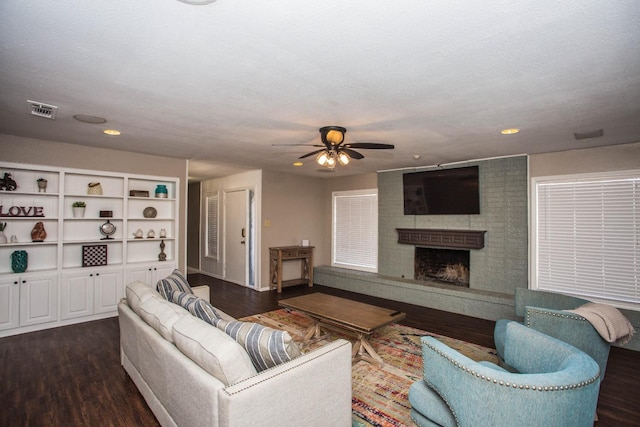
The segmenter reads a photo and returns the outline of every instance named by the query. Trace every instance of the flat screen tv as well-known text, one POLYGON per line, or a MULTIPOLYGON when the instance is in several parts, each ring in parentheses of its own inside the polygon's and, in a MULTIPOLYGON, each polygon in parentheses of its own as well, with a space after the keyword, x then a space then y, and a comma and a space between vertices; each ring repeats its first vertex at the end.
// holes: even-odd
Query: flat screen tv
POLYGON ((403 174, 404 210, 404 215, 443 215, 480 214, 479 191, 479 166, 470 166, 461 168, 434 170, 403 174))

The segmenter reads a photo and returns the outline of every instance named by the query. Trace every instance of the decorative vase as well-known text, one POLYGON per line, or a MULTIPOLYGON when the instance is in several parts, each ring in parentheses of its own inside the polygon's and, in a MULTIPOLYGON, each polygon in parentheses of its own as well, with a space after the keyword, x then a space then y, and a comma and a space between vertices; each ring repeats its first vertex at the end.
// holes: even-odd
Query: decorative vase
POLYGON ((12 269, 14 273, 22 273, 26 271, 28 263, 28 253, 24 250, 20 250, 18 251, 14 251, 11 256, 12 264, 12 269))
POLYGON ((167 198, 168 196, 168 190, 166 186, 167 185, 158 184, 155 191, 155 197, 158 198, 167 198))
POLYGON ((6 244, 8 241, 6 235, 5 236, 4 231, 0 230, 0 244, 6 244))
POLYGON ((85 207, 73 207, 73 217, 77 218, 81 218, 84 217, 85 211, 85 207))

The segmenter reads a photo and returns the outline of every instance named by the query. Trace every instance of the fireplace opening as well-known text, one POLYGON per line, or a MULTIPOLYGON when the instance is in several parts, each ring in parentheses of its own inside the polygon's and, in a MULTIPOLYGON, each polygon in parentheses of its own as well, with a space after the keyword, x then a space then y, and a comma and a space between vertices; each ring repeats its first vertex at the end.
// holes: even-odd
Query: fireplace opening
POLYGON ((469 278, 470 252, 467 250, 442 249, 415 247, 415 280, 436 280, 458 286, 469 287, 469 278))

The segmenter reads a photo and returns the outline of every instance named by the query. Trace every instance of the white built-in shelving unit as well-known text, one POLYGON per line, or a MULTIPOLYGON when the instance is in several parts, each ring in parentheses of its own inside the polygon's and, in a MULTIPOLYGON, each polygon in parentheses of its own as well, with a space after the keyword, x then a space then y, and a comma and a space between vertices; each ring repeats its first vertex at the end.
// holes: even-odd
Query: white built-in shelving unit
POLYGON ((0 162, 0 178, 9 173, 18 186, 14 191, 0 190, 0 222, 7 224, 4 233, 8 240, 14 235, 18 241, 0 244, 0 337, 41 329, 117 315, 117 303, 124 295, 125 284, 138 279, 153 286, 160 279, 170 274, 177 264, 179 178, 152 176, 74 169, 59 169, 43 166, 0 162), (83 247, 106 244, 106 265, 83 266, 83 247), (18 249, 28 253, 28 267, 24 273, 13 273, 10 256, 18 249), (32 242, 31 232, 37 222, 43 223, 47 236, 43 242, 32 242), (84 217, 74 217, 72 203, 82 200, 86 205, 84 217), (107 239, 100 229, 108 221, 115 226, 115 232, 107 239), (89 183, 100 182, 101 194, 89 194, 89 183), (167 187, 166 197, 154 197, 158 184, 167 187), (38 179, 47 179, 46 191, 38 188, 38 179), (165 260, 160 260, 161 241, 164 245, 165 260), (110 217, 101 216, 101 211, 111 211, 110 217), (143 230, 142 238, 135 237, 138 230, 143 230), (155 215, 143 214, 152 210, 155 215), (163 229, 165 237, 160 237, 163 229))

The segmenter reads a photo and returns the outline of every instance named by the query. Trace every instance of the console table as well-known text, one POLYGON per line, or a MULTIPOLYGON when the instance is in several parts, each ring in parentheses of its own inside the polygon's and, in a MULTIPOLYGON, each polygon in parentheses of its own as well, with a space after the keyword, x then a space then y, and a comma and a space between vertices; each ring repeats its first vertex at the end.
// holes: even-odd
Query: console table
POLYGON ((282 247, 270 247, 270 280, 272 289, 277 289, 277 293, 281 293, 283 287, 304 284, 308 284, 309 288, 313 286, 313 246, 284 246, 282 247), (301 271, 300 278, 289 280, 282 280, 282 262, 291 260, 301 260, 301 271))

